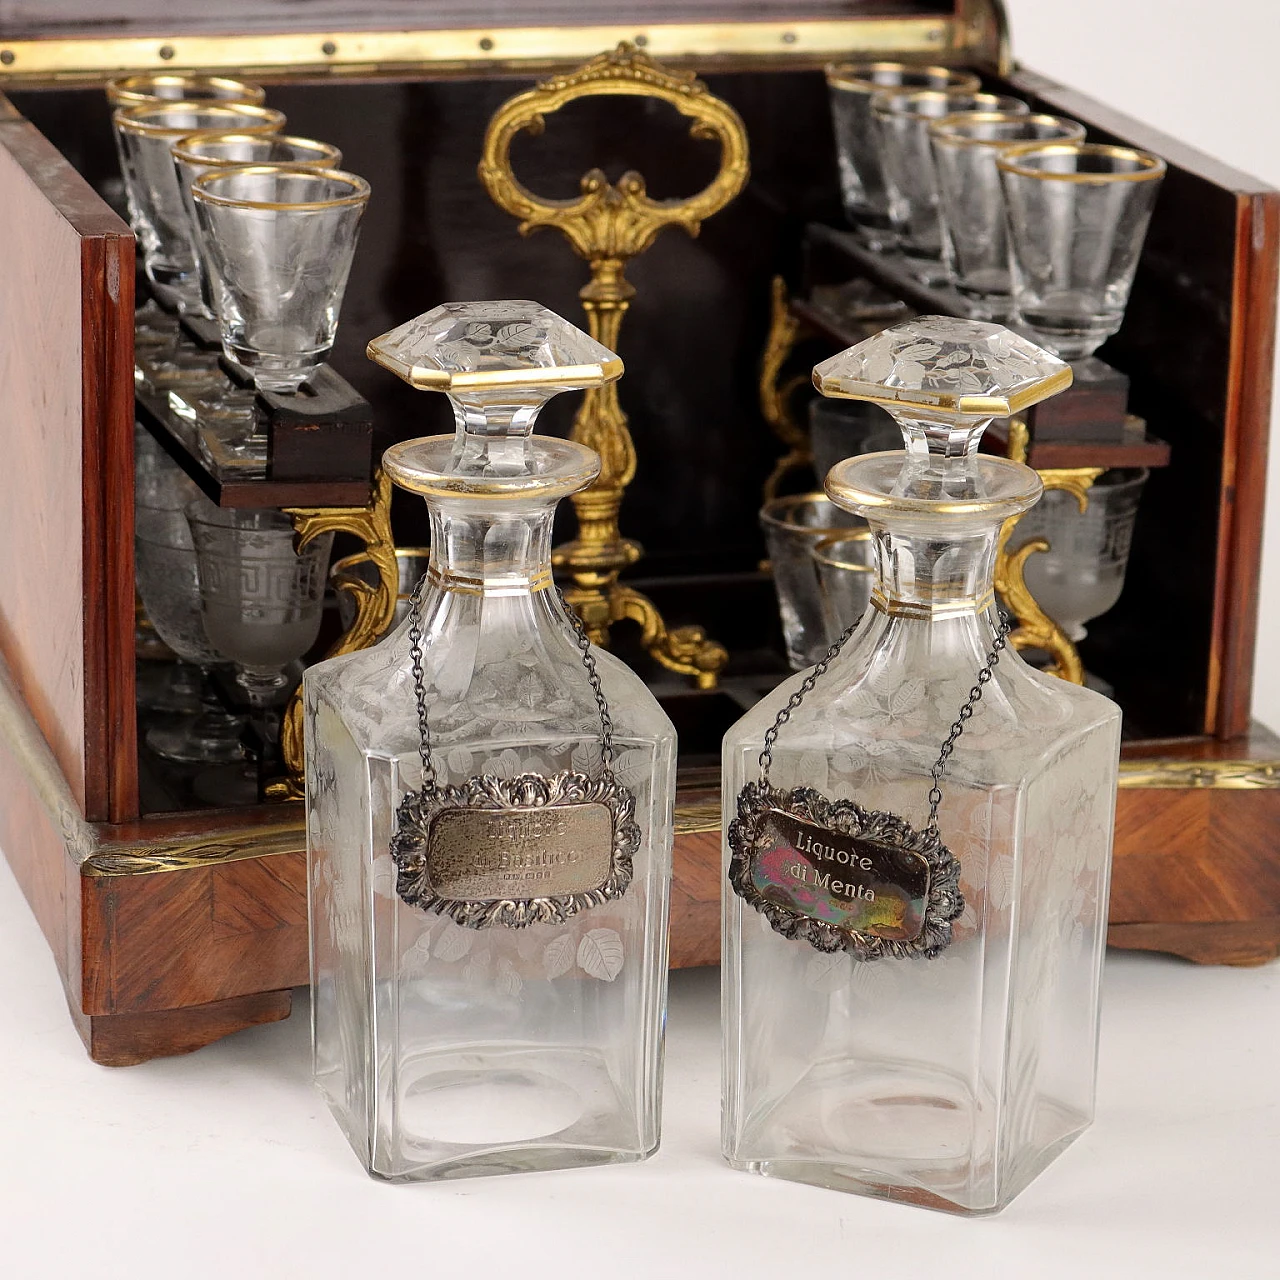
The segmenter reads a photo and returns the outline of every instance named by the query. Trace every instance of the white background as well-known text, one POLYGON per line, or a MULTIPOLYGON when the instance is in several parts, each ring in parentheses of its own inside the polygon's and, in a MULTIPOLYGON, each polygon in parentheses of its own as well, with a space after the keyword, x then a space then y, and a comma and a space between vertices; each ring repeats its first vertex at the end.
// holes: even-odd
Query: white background
MULTIPOLYGON (((1280 188, 1280 3, 1276 0, 1005 0, 1012 30, 1014 55, 1027 67, 1048 74, 1280 188)), ((1280 492, 1280 442, 1271 449, 1253 714, 1275 729, 1280 729, 1280 492)))
MULTIPOLYGON (((114 1071, 89 1064, 67 1016, 52 959, 6 867, 0 864, 0 1277, 111 1280, 391 1277, 627 1280, 631 1277, 946 1277, 950 1280, 1219 1280, 1276 1280, 1280 1275, 1280 1217, 1275 1208, 1275 1161, 1280 1148, 1280 970, 1199 969, 1168 959, 1111 954, 1108 965, 1097 1124, 1003 1214, 993 1220, 965 1221, 729 1172, 718 1158, 718 1060, 714 973, 699 970, 673 979, 663 1151, 644 1166, 397 1188, 367 1180, 309 1084, 304 1004, 289 1022, 241 1034, 191 1057, 114 1071)), ((1280 185, 1280 9, 1269 0, 1009 0, 1021 60, 1280 185)), ((1280 454, 1273 455, 1257 711, 1280 727, 1280 673, 1267 670, 1280 624, 1280 454)))

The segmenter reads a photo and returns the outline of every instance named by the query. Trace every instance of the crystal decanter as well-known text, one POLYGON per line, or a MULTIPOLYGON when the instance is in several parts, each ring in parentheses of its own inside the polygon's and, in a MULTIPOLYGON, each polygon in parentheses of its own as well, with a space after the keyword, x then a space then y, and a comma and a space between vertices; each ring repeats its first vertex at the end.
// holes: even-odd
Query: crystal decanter
POLYGON ((1005 643, 1009 629, 993 598, 994 555, 1002 522, 1032 506, 1043 489, 1034 470, 975 450, 991 418, 1016 413, 1070 384, 1069 367, 998 325, 933 316, 896 325, 815 367, 820 392, 883 405, 901 426, 907 449, 851 458, 833 467, 825 486, 833 502, 871 522, 877 580, 869 610, 816 667, 787 681, 729 730, 724 743, 723 1150, 733 1168, 972 1215, 1000 1209, 1091 1122, 1120 726, 1119 708, 1098 693, 1036 672, 1005 643))
POLYGON ((383 463, 398 485, 426 497, 431 523, 430 561, 406 620, 377 647, 319 663, 305 675, 306 774, 315 1077, 351 1143, 371 1174, 393 1180, 422 1180, 641 1160, 658 1146, 667 968, 667 936, 676 736, 671 723, 640 679, 612 655, 590 648, 551 582, 550 540, 555 505, 595 479, 600 458, 582 444, 530 434, 549 397, 616 379, 622 362, 583 332, 533 302, 507 301, 443 305, 371 342, 369 356, 416 387, 444 391, 455 409, 456 434, 411 440, 389 449, 383 463))

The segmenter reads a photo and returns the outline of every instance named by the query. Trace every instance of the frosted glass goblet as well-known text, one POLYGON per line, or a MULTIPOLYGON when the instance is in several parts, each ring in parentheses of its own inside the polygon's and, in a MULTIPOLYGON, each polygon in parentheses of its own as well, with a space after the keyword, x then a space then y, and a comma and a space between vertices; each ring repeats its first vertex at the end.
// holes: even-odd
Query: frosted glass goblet
POLYGON ((193 505, 186 509, 199 562, 201 606, 205 631, 215 652, 236 664, 238 682, 255 708, 266 708, 278 701, 289 680, 284 669, 307 652, 315 642, 321 622, 324 584, 333 534, 323 534, 307 544, 300 555, 294 548, 294 529, 288 517, 275 510, 211 509, 193 505))
POLYGON ((1082 514, 1073 495, 1061 490, 1046 491, 1039 504, 1022 517, 1012 534, 1012 546, 1022 546, 1032 538, 1045 538, 1050 549, 1029 555, 1024 567, 1026 585, 1045 612, 1077 643, 1086 637, 1086 623, 1108 612, 1117 602, 1123 589, 1139 501, 1149 473, 1141 467, 1106 471, 1088 490, 1088 506, 1082 514))

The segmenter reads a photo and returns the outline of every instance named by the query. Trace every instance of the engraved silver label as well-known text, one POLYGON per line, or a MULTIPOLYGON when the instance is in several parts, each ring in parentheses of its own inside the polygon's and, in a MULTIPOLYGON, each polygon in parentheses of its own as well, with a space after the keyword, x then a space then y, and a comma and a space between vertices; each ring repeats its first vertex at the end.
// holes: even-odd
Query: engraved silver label
POLYGON ((832 801, 810 787, 781 792, 763 782, 745 786, 738 796, 738 814, 727 833, 731 852, 729 877, 733 890, 767 918, 772 928, 785 937, 806 941, 822 952, 846 950, 862 961, 891 956, 935 956, 951 942, 951 924, 965 906, 959 888, 960 864, 939 840, 935 827, 917 831, 896 815, 865 809, 850 800, 832 801))
POLYGON ((426 873, 438 898, 451 901, 479 899, 528 898, 581 894, 599 890, 612 871, 612 815, 604 804, 570 804, 543 809, 457 809, 440 811, 431 823, 424 856, 426 873))
POLYGON ((501 926, 518 928, 537 923, 559 923, 594 905, 622 897, 629 886, 642 833, 634 818, 635 796, 609 773, 595 778, 568 770, 554 775, 525 774, 509 780, 483 774, 456 786, 427 788, 406 795, 399 808, 390 850, 398 870, 397 893, 407 904, 448 916, 469 929, 501 926))

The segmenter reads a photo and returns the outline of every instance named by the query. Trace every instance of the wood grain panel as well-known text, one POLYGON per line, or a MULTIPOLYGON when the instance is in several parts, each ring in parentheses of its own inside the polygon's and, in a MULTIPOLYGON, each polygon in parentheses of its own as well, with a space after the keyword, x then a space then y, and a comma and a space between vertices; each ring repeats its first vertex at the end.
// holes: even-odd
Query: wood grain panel
POLYGON ((72 1007, 73 1019, 93 1061, 105 1066, 130 1066, 159 1057, 190 1053, 228 1035, 252 1026, 278 1021, 288 1017, 291 1010, 291 989, 259 993, 187 1008, 145 1013, 128 1013, 105 1016, 87 1015, 72 1007))
POLYGON ((146 875, 87 877, 82 881, 84 944, 83 1008, 88 1015, 154 1011, 212 1002, 260 991, 303 985, 308 981, 305 853, 290 853, 146 875))
POLYGON ((85 816, 94 819, 129 816, 134 800, 133 666, 127 646, 132 603, 132 391, 132 239, 127 229, 55 148, 24 120, 0 122, 0 378, 5 388, 4 440, 6 465, 0 485, 7 535, 0 547, 0 647, 85 816))

